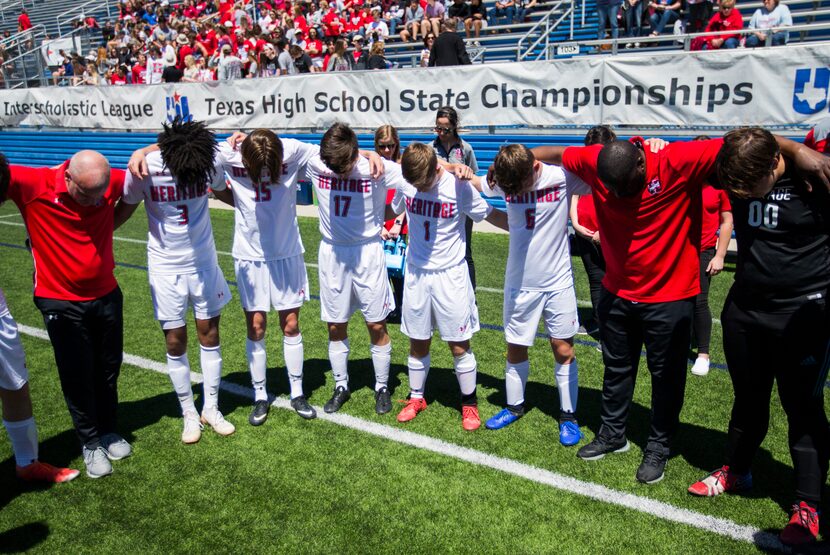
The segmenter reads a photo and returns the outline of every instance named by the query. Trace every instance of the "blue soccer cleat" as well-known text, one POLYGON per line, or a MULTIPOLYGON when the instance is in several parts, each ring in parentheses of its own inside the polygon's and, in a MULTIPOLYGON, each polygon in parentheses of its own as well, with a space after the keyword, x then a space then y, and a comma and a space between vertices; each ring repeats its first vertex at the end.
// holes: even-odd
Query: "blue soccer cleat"
POLYGON ((505 427, 518 420, 521 417, 506 408, 487 420, 485 427, 491 430, 497 430, 505 427))
POLYGON ((559 437, 560 443, 564 446, 572 446, 577 444, 582 439, 583 435, 577 422, 568 420, 560 423, 559 428, 559 437))

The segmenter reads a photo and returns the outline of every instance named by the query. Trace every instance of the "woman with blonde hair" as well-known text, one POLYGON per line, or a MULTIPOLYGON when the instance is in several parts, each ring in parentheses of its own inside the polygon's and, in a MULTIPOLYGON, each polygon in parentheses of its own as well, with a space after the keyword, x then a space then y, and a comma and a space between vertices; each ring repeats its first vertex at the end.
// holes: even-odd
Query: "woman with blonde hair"
POLYGON ((377 41, 371 44, 369 55, 367 62, 367 69, 386 69, 390 66, 384 55, 384 41, 377 41))
POLYGON ((199 70, 197 66, 196 61, 193 55, 187 55, 184 59, 185 68, 183 73, 182 82, 199 82, 199 70))

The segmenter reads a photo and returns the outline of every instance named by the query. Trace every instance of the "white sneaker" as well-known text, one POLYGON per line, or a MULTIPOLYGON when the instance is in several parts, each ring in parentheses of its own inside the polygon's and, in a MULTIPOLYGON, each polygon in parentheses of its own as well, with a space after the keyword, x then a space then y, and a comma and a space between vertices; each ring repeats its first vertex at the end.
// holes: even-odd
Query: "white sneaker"
POLYGON ((213 410, 203 411, 201 417, 201 424, 209 424, 219 435, 226 436, 233 434, 235 431, 235 426, 226 420, 218 409, 211 409, 213 410))
POLYGON ((188 444, 194 444, 200 440, 203 426, 200 422, 198 413, 194 411, 186 411, 183 416, 183 431, 181 437, 183 443, 188 444))
POLYGON ((698 357, 695 362, 691 370, 691 374, 698 376, 705 376, 709 373, 710 365, 710 360, 702 357, 698 357))

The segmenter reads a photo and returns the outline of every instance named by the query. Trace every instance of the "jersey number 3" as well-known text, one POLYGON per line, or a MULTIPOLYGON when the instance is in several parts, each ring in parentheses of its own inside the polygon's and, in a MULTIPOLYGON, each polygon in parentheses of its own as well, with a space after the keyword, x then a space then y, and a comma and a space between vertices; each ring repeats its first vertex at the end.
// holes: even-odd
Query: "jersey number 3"
POLYGON ((189 220, 188 206, 183 204, 181 205, 177 205, 176 208, 180 213, 178 221, 178 225, 187 225, 189 220))
POLYGON ((531 230, 535 228, 536 222, 536 208, 530 208, 525 210, 526 225, 526 229, 531 230))

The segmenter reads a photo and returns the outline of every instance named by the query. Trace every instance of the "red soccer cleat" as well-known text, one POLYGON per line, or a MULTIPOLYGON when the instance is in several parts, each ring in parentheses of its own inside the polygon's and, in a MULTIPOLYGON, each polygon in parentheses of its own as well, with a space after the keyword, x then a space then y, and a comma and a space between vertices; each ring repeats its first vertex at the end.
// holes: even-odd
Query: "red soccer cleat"
POLYGON ((694 495, 701 496, 716 496, 726 492, 732 493, 747 490, 752 487, 752 477, 751 473, 740 475, 729 471, 729 466, 726 465, 714 471, 701 480, 695 483, 688 488, 688 492, 694 495))
POLYGON ((397 416, 398 422, 407 422, 412 420, 416 417, 418 413, 426 409, 427 405, 425 399, 421 398, 410 398, 406 405, 397 416))
POLYGON ((481 423, 477 407, 477 405, 462 405, 462 426, 464 430, 471 431, 477 430, 480 427, 481 423))
POLYGON ((74 469, 66 468, 60 468, 37 460, 27 466, 16 466, 16 473, 19 479, 32 482, 62 483, 71 481, 79 475, 79 471, 74 469))
POLYGON ((819 516, 816 510, 803 501, 792 507, 793 513, 788 524, 784 528, 780 534, 780 539, 783 544, 792 546, 808 544, 816 541, 819 529, 819 516))

